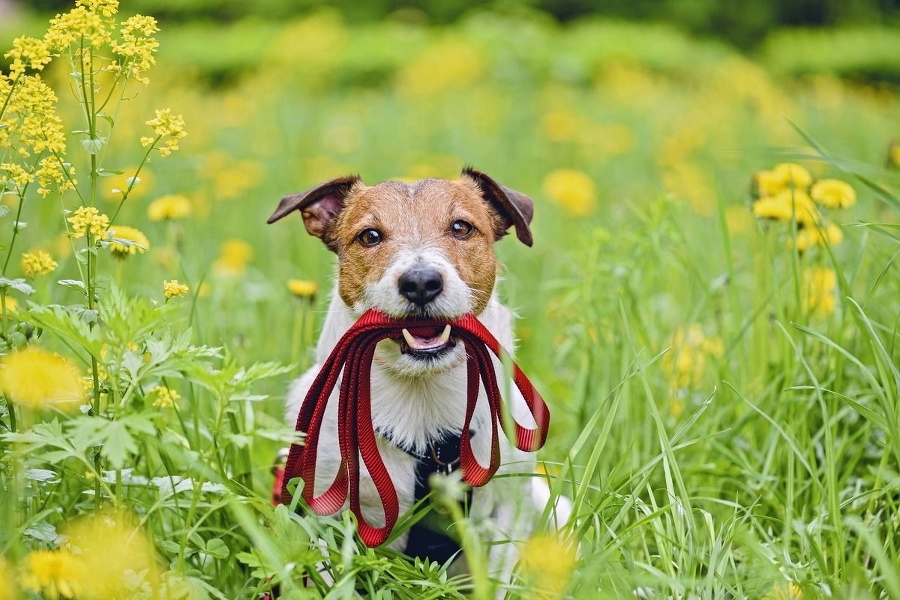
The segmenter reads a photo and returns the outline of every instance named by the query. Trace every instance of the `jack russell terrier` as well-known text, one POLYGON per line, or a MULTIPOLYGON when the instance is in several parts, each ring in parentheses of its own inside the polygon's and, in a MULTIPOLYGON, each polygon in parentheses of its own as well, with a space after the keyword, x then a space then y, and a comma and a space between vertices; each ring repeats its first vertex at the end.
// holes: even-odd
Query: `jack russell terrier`
MULTIPOLYGON (((364 313, 372 308, 391 318, 451 320, 472 313, 507 351, 513 348, 512 315, 495 294, 498 266, 493 245, 513 227, 518 240, 531 247, 533 200, 468 167, 457 180, 426 179, 410 183, 390 181, 367 187, 358 176, 347 176, 324 183, 308 191, 283 198, 269 224, 299 210, 308 233, 321 239, 338 258, 338 276, 316 350, 316 364, 292 384, 286 400, 286 419, 293 424, 318 373, 340 340, 364 313)), ((416 329, 377 342, 371 368, 371 415, 378 448, 397 495, 401 514, 429 494, 429 476, 450 473, 459 466, 461 432, 466 415, 467 357, 464 345, 449 326, 431 331, 416 329)), ((500 468, 487 484, 467 492, 467 514, 491 545, 489 556, 491 574, 507 580, 517 557, 515 542, 526 540, 551 496, 546 482, 535 476, 535 455, 520 450, 504 435, 499 436, 500 468)), ((436 527, 425 518, 388 545, 408 555, 446 563, 460 554, 451 528, 436 527)), ((338 435, 337 383, 324 410, 319 437, 314 490, 325 489, 342 467, 338 435)), ((492 454, 491 415, 482 388, 468 428, 472 454, 484 465, 492 454)), ((366 522, 385 522, 384 504, 365 464, 359 464, 359 501, 366 522)), ((492 362, 510 413, 517 422, 535 424, 521 392, 513 385, 502 386, 511 379, 500 360, 492 362)), ((565 522, 571 506, 562 497, 554 505, 556 520, 565 522)))

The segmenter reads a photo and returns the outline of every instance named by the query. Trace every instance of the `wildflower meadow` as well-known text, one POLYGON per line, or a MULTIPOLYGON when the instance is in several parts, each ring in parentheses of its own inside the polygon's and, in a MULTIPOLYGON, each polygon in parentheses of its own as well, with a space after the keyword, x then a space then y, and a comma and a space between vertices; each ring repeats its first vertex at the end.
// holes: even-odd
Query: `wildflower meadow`
MULTIPOLYGON (((0 599, 464 598, 900 599, 900 187, 900 100, 893 75, 860 77, 841 71, 855 55, 823 52, 812 37, 775 36, 755 55, 664 25, 584 18, 562 25, 536 11, 475 11, 447 26, 428 25, 408 11, 360 24, 326 9, 282 20, 165 24, 110 0, 78 0, 62 13, 0 24, 0 529, 0 599), (271 505, 276 454, 298 439, 281 408, 289 382, 309 366, 335 272, 334 257, 293 218, 272 227, 264 224, 281 197, 351 172, 367 181, 456 176, 469 164, 535 199, 534 248, 501 240, 501 297, 518 314, 516 359, 551 407, 553 421, 536 476, 573 502, 573 518, 557 531, 545 514, 532 538, 508 540, 522 550, 512 583, 452 574, 443 566, 361 544, 350 515, 327 519, 271 505)), ((883 31, 870 49, 897 48, 897 32, 883 31)), ((477 536, 463 536, 467 556, 483 556, 477 536)), ((464 532, 487 526, 454 513, 464 532)))

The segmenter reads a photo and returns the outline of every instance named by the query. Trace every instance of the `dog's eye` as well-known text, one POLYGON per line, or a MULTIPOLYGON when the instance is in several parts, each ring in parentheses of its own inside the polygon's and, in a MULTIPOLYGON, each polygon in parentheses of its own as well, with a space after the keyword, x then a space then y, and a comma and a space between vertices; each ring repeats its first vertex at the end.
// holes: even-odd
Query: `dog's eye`
POLYGON ((373 228, 368 228, 359 233, 356 239, 359 243, 365 247, 372 247, 378 244, 382 241, 382 234, 377 230, 373 228))
POLYGON ((473 225, 463 220, 455 220, 450 227, 450 232, 455 238, 463 240, 469 238, 474 233, 475 229, 473 225))

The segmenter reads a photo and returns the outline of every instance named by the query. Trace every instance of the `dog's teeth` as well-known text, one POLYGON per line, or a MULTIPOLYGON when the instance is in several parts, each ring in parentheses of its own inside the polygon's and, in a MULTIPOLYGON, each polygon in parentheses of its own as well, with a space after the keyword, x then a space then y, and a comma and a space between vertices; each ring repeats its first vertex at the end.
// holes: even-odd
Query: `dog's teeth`
POLYGON ((445 345, 449 340, 451 332, 451 325, 447 324, 439 337, 440 341, 445 345))
POLYGON ((403 336, 406 342, 410 348, 417 349, 418 345, 415 340, 411 333, 405 328, 403 328, 402 331, 403 336))

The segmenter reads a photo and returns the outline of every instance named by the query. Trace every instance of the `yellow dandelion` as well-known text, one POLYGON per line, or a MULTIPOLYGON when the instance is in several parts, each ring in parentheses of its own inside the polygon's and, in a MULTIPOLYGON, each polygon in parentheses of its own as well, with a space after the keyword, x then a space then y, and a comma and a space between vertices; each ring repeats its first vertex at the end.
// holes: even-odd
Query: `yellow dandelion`
POLYGON ((822 317, 828 316, 834 313, 836 304, 835 290, 837 281, 835 272, 831 269, 825 268, 807 268, 802 275, 802 298, 804 311, 822 317))
POLYGON ((797 232, 796 239, 789 241, 789 247, 794 246, 799 251, 804 251, 815 246, 822 246, 827 245, 833 247, 839 245, 843 240, 843 233, 839 226, 830 223, 823 226, 815 225, 810 225, 805 227, 797 232))
POLYGON ((11 313, 15 312, 18 308, 18 303, 17 299, 9 296, 6 296, 4 300, 5 309, 7 313, 11 313))
POLYGON ((11 569, 7 565, 1 556, 0 558, 0 600, 15 600, 20 597, 20 596, 16 588, 14 575, 11 569))
POLYGON ((78 208, 67 220, 72 224, 72 237, 78 238, 82 237, 89 233, 96 238, 104 235, 109 226, 109 216, 99 213, 98 209, 94 207, 83 207, 78 208))
POLYGON ((576 564, 577 557, 575 544, 557 535, 545 534, 538 534, 526 542, 521 552, 519 565, 523 573, 534 586, 535 597, 543 599, 554 599, 562 596, 566 589, 576 564))
POLYGON ((801 600, 804 596, 802 590, 798 585, 793 582, 786 582, 784 583, 776 584, 772 589, 763 596, 763 600, 801 600))
POLYGON ((165 195, 151 202, 147 210, 148 216, 151 221, 162 221, 182 219, 191 215, 192 211, 192 203, 188 197, 181 195, 165 195))
POLYGON ((40 250, 32 253, 24 253, 21 258, 21 264, 22 270, 26 277, 33 277, 36 275, 47 275, 56 269, 58 265, 47 252, 40 250))
POLYGON ((26 569, 21 579, 22 586, 34 592, 40 593, 47 598, 73 598, 81 592, 77 585, 85 576, 83 566, 76 557, 66 551, 38 550, 30 553, 26 560, 26 569))
POLYGON ((32 346, 14 352, 0 359, 0 387, 13 401, 33 407, 54 407, 64 409, 74 409, 84 400, 84 394, 79 370, 69 361, 59 356, 38 348, 32 346))
POLYGON ((900 142, 892 141, 889 145, 888 149, 887 158, 887 163, 888 167, 893 168, 900 168, 900 142))
POLYGON ((158 386, 149 390, 148 394, 155 394, 156 398, 153 403, 153 406, 159 408, 170 408, 175 406, 176 401, 180 399, 180 394, 176 391, 164 386, 158 386))
POLYGON ((593 212, 596 202, 596 191, 594 182, 589 176, 580 171, 572 169, 559 169, 548 174, 544 181, 543 188, 546 195, 572 215, 581 216, 587 215, 593 212))
POLYGON ((239 276, 243 274, 246 269, 246 267, 253 255, 253 250, 248 242, 238 239, 231 239, 222 243, 220 247, 220 254, 213 265, 214 269, 219 275, 226 276, 239 276))
POLYGON ((694 323, 686 327, 679 327, 672 336, 669 344, 672 348, 662 357, 662 371, 670 381, 674 389, 685 389, 691 387, 701 380, 704 374, 708 357, 721 357, 725 349, 719 337, 707 337, 699 324, 694 323))
POLYGON ((856 193, 852 186, 843 181, 832 179, 819 180, 811 186, 810 193, 810 197, 816 202, 828 208, 847 208, 853 206, 856 202, 856 193))
POLYGON ((287 286, 291 294, 299 298, 308 299, 313 299, 318 291, 318 284, 316 281, 295 279, 289 279, 287 282, 287 286))
POLYGON ((140 528, 136 519, 124 511, 109 511, 76 520, 61 528, 68 539, 67 547, 79 558, 83 575, 77 582, 80 598, 110 598, 151 597, 159 584, 160 568, 153 545, 140 528))
POLYGON ((164 281, 163 288, 164 297, 167 300, 177 296, 185 296, 189 291, 189 286, 182 284, 177 280, 164 281))
POLYGON ((789 189, 807 189, 813 180, 810 174, 804 167, 794 163, 781 163, 772 168, 772 174, 783 182, 783 187, 789 189))
POLYGON ((758 218, 785 221, 790 221, 793 216, 797 223, 806 224, 813 224, 822 221, 822 217, 811 198, 804 192, 787 189, 772 196, 760 198, 752 204, 752 213, 758 218))
POLYGON ((110 229, 109 247, 110 251, 114 257, 122 259, 134 254, 143 253, 150 247, 149 241, 145 234, 135 228, 121 225, 117 225, 110 229))
POLYGON ((141 170, 140 175, 136 175, 137 167, 124 168, 121 174, 103 178, 104 185, 100 191, 102 196, 109 200, 117 201, 121 200, 124 193, 128 191, 128 198, 133 199, 143 197, 153 188, 154 178, 151 172, 145 168, 141 170))
POLYGON ((546 113, 542 118, 541 123, 544 134, 546 138, 552 141, 565 141, 573 138, 579 133, 579 124, 575 115, 568 111, 562 111, 558 110, 546 113))
POLYGON ((768 170, 764 170, 755 173, 753 176, 753 181, 754 197, 759 198, 763 198, 773 196, 784 189, 784 181, 772 171, 768 170))

